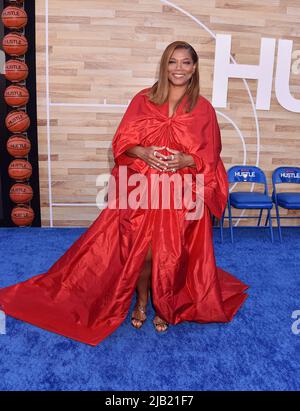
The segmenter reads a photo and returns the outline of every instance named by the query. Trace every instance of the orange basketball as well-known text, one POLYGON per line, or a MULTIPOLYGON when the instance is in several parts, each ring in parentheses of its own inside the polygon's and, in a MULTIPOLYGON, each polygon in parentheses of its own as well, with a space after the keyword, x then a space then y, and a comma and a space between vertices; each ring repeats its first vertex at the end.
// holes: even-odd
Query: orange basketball
POLYGON ((6 62, 4 66, 4 74, 6 79, 12 82, 18 82, 26 79, 28 75, 28 67, 26 63, 20 60, 12 59, 6 62))
POLYGON ((8 169, 8 173, 11 178, 17 181, 23 181, 30 178, 30 177, 32 173, 32 167, 30 163, 26 160, 22 159, 17 159, 12 161, 9 165, 8 169))
POLYGON ((14 132, 23 132, 27 130, 30 125, 30 121, 29 117, 25 112, 21 110, 19 111, 15 110, 8 113, 5 120, 6 127, 7 127, 9 131, 14 132))
POLYGON ((17 85, 10 85, 5 89, 4 96, 5 103, 13 107, 18 107, 23 106, 27 104, 29 100, 29 93, 26 87, 17 85))
POLYGON ((14 135, 9 138, 6 145, 8 153, 11 155, 18 158, 26 156, 29 152, 31 148, 31 144, 29 139, 23 135, 21 134, 19 135, 14 135))
POLYGON ((10 29, 19 29, 24 27, 27 23, 28 19, 27 14, 23 8, 11 6, 6 6, 3 10, 1 17, 4 26, 10 29))
POLYGON ((26 52, 28 48, 28 44, 27 40, 25 36, 21 34, 16 32, 11 32, 13 33, 8 33, 3 39, 2 44, 3 50, 8 54, 14 56, 20 56, 26 53, 26 52))
POLYGON ((33 209, 29 206, 17 206, 12 209, 11 216, 12 221, 18 226, 27 226, 31 224, 34 218, 34 213, 33 209))
POLYGON ((30 202, 33 197, 33 191, 31 186, 26 184, 19 183, 15 183, 11 188, 9 194, 10 198, 13 202, 18 204, 23 203, 30 202))

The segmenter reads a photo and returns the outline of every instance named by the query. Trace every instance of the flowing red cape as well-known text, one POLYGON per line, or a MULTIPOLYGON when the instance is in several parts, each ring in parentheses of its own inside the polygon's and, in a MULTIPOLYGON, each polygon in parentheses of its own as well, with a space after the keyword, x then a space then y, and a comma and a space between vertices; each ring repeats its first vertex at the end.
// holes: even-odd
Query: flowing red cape
MULTIPOLYGON (((172 325, 185 321, 206 322, 230 322, 247 297, 247 285, 216 265, 212 237, 211 213, 220 219, 227 202, 228 186, 226 171, 220 157, 221 147, 221 138, 215 111, 208 100, 201 96, 191 113, 184 112, 184 105, 187 101, 186 97, 182 100, 175 114, 169 118, 169 104, 156 105, 148 100, 147 93, 148 89, 144 89, 134 96, 126 111, 114 136, 112 144, 115 164, 111 174, 120 188, 120 169, 127 170, 127 183, 134 174, 144 175, 148 182, 152 174, 162 173, 152 168, 141 159, 124 154, 128 148, 136 145, 151 146, 165 146, 193 155, 197 168, 185 167, 173 174, 202 174, 204 178, 204 202, 203 215, 198 219, 186 219, 187 208, 180 209, 159 207, 150 209, 134 208, 106 207, 92 224, 50 268, 46 273, 37 275, 25 281, 0 290, 0 308, 8 315, 81 342, 95 346, 114 331, 126 318, 136 286, 150 243, 152 247, 152 275, 151 279, 152 299, 156 312, 172 325)), ((134 190, 129 187, 128 198, 134 190)))

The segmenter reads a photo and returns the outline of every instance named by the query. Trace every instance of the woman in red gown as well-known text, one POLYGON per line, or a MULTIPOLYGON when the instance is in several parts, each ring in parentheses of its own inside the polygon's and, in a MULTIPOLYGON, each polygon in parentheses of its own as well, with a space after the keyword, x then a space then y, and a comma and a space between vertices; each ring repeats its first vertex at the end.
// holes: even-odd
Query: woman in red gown
MULTIPOLYGON (((84 234, 44 273, 35 276, 26 281, 0 289, 0 308, 8 315, 70 338, 95 346, 114 331, 127 317, 133 295, 136 289, 137 298, 132 317, 132 325, 139 329, 146 319, 146 309, 150 291, 156 315, 153 321, 156 330, 163 333, 170 324, 177 324, 184 321, 206 322, 230 322, 247 297, 247 285, 216 265, 213 247, 211 213, 219 219, 226 205, 228 190, 226 170, 220 157, 221 147, 220 133, 215 111, 209 101, 199 94, 199 80, 198 57, 194 49, 186 42, 177 41, 170 44, 162 55, 158 81, 150 88, 145 89, 136 94, 129 105, 114 136, 112 145, 115 162, 111 176, 115 183, 116 202, 114 208, 110 202, 84 234), (185 204, 179 209, 174 206, 175 193, 170 191, 171 206, 165 208, 158 199, 158 206, 149 207, 150 195, 143 197, 146 191, 140 191, 136 198, 147 199, 147 206, 130 207, 130 201, 120 207, 121 197, 132 200, 136 192, 132 182, 138 175, 148 183, 146 192, 150 194, 153 173, 156 177, 175 176, 183 179, 188 174, 193 177, 202 176, 200 192, 194 181, 190 186, 194 197, 202 191, 203 206, 200 218, 191 218, 190 208, 185 204)), ((165 195, 160 184, 154 190, 154 199, 165 195)))

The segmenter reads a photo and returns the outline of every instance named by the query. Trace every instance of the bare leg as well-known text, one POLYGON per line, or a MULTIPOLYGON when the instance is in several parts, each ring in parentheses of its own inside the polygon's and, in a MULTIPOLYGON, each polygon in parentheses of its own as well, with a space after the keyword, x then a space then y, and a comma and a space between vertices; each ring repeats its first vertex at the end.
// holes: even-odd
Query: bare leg
POLYGON ((149 296, 150 280, 151 276, 152 254, 151 245, 150 245, 144 264, 144 265, 138 280, 136 289, 137 293, 137 302, 133 311, 132 316, 135 319, 132 319, 132 325, 137 328, 140 328, 146 319, 146 309, 148 301, 149 296))
POLYGON ((152 262, 151 259, 145 261, 144 267, 140 275, 137 285, 137 300, 140 305, 145 306, 147 305, 149 296, 150 281, 151 275, 151 266, 152 262))
MULTIPOLYGON (((137 283, 137 302, 131 316, 135 318, 131 320, 134 327, 139 328, 143 325, 143 323, 146 319, 146 309, 149 297, 149 292, 151 275, 152 259, 152 250, 150 245, 141 274, 137 283)), ((162 318, 157 315, 154 316, 153 322, 157 331, 160 332, 166 331, 168 324, 162 318)))

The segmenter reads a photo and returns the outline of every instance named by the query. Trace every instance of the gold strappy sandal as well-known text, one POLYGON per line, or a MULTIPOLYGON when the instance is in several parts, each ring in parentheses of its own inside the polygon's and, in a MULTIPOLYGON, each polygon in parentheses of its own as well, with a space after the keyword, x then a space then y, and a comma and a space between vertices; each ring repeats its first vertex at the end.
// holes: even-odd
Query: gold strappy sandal
POLYGON ((169 324, 158 316, 157 314, 155 317, 159 317, 159 319, 155 321, 154 319, 153 322, 155 330, 159 333, 163 333, 166 332, 169 326, 169 324), (160 326, 161 327, 165 327, 162 329, 157 328, 160 326))
POLYGON ((133 311, 131 318, 131 323, 134 328, 139 329, 141 328, 143 324, 146 320, 147 319, 146 312, 146 307, 139 304, 136 304, 133 311), (143 319, 137 318, 134 314, 135 311, 138 311, 144 314, 145 318, 143 319), (138 323, 139 325, 133 323, 133 321, 139 322, 138 323))

